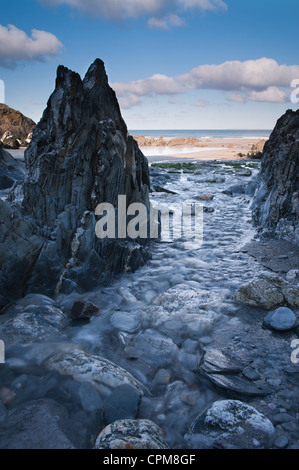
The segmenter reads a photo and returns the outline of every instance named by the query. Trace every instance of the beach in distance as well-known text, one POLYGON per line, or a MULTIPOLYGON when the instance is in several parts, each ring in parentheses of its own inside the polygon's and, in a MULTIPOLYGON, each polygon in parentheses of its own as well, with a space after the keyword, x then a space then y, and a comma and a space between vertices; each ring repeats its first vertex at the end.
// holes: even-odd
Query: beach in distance
POLYGON ((165 160, 212 160, 216 159, 223 160, 237 160, 262 151, 265 143, 271 132, 267 130, 215 130, 211 131, 207 130, 179 130, 175 131, 171 130, 162 130, 156 131, 152 130, 130 131, 143 153, 148 159, 150 163, 165 160))

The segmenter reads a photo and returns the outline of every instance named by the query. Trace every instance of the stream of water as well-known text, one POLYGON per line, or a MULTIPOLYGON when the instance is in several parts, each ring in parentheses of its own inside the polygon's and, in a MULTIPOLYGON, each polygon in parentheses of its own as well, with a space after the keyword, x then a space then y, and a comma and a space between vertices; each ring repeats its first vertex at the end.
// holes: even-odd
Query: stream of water
MULTIPOLYGON (((251 220, 250 197, 243 194, 233 197, 222 192, 230 186, 247 182, 250 178, 236 175, 234 166, 223 162, 199 164, 200 174, 186 173, 155 169, 152 174, 166 175, 165 188, 176 193, 151 193, 151 199, 157 203, 195 203, 197 195, 205 193, 213 194, 214 199, 203 203, 211 212, 204 212, 204 243, 199 250, 186 249, 182 238, 168 243, 152 242, 152 258, 135 272, 122 275, 110 285, 85 294, 83 298, 97 305, 101 310, 89 323, 76 325, 70 324, 59 334, 48 339, 38 339, 22 344, 7 346, 5 367, 0 372, 1 383, 14 391, 16 395, 10 406, 13 408, 33 399, 49 397, 67 407, 76 447, 91 447, 94 439, 102 427, 100 415, 85 404, 77 381, 73 378, 45 368, 44 360, 59 350, 66 350, 75 346, 91 354, 103 357, 122 367, 143 385, 147 391, 141 401, 138 417, 151 419, 164 430, 166 440, 170 448, 186 447, 185 434, 195 416, 220 396, 198 374, 198 367, 204 347, 215 344, 223 329, 235 325, 235 313, 239 307, 234 304, 232 297, 237 288, 247 280, 253 278, 259 268, 242 248, 255 234, 251 220), (202 309, 199 314, 199 320, 194 319, 194 310, 198 309, 198 303, 193 304, 192 292, 199 292, 202 299, 202 309), (168 312, 164 319, 160 316, 160 312, 168 312)), ((81 295, 59 295, 54 303, 58 308, 68 310, 81 295)), ((254 176, 258 170, 258 164, 254 163, 252 170, 254 176)), ((98 389, 99 400, 105 399, 98 389)), ((32 297, 26 304, 32 303, 32 297)))

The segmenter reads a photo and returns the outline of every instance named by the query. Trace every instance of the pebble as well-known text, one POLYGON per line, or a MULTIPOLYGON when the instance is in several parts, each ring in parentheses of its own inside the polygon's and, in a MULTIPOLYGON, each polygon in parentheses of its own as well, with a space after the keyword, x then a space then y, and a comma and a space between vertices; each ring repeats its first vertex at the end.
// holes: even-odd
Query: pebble
POLYGON ((280 436, 276 438, 274 442, 274 447, 276 447, 278 449, 284 449, 288 446, 289 442, 288 438, 285 436, 280 436))
POLYGON ((275 310, 268 313, 264 319, 263 323, 265 327, 271 328, 278 331, 286 331, 292 329, 296 324, 296 317, 292 310, 286 307, 280 307, 275 310))

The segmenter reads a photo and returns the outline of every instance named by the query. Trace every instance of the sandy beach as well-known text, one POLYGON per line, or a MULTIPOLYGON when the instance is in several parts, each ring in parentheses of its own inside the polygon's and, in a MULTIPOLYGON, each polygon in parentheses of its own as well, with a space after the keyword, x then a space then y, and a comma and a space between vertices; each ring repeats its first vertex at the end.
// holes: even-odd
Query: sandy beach
POLYGON ((222 160, 240 160, 245 158, 253 152, 262 151, 265 141, 257 138, 247 139, 248 138, 232 139, 221 138, 215 139, 195 139, 187 138, 165 139, 161 138, 157 139, 147 139, 141 136, 133 136, 139 144, 140 148, 150 163, 158 161, 186 160, 213 160, 217 159, 222 160))

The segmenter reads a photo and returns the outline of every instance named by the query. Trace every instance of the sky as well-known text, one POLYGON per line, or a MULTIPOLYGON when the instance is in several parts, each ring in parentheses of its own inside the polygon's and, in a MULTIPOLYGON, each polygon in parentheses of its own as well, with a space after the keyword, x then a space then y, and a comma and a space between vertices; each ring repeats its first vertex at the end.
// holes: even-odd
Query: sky
POLYGON ((90 64, 98 57, 104 61, 110 84, 117 94, 123 116, 129 129, 272 129, 280 116, 288 109, 297 109, 299 78, 298 29, 299 5, 297 0, 64 0, 2 0, 0 23, 0 84, 5 84, 5 103, 38 122, 55 85, 56 69, 61 64, 79 73, 83 78, 90 64))

